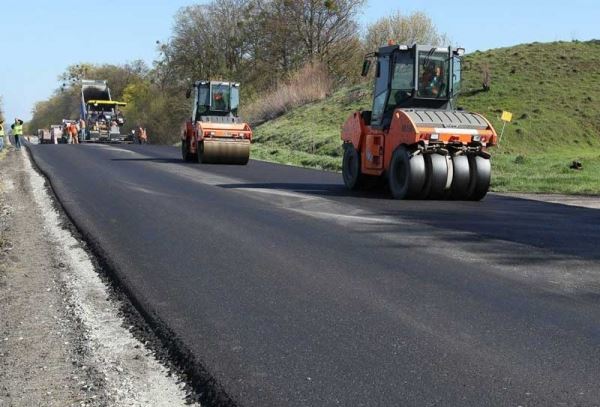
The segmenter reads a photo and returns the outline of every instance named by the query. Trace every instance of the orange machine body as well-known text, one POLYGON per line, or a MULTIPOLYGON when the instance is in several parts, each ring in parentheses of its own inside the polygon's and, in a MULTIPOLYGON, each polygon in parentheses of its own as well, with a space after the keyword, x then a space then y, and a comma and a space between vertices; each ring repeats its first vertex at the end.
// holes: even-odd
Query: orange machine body
POLYGON ((489 121, 479 114, 460 111, 424 109, 403 109, 399 108, 393 112, 390 125, 386 128, 374 128, 366 124, 363 112, 355 112, 347 119, 342 128, 341 137, 344 143, 350 143, 360 152, 361 162, 361 172, 368 175, 380 176, 388 170, 393 153, 399 145, 414 147, 443 149, 451 145, 455 148, 462 148, 467 149, 471 146, 477 146, 484 151, 489 147, 496 144, 497 134, 489 121))

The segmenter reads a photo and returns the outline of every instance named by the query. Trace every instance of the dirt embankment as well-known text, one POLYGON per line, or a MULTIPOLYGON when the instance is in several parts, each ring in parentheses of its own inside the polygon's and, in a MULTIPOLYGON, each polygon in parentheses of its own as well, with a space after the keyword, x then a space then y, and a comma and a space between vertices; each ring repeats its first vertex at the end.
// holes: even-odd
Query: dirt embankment
POLYGON ((119 315, 119 305, 112 299, 106 286, 97 275, 92 261, 83 244, 74 237, 65 226, 66 220, 56 208, 40 175, 32 168, 26 150, 16 151, 12 149, 0 157, 0 406, 60 406, 77 405, 100 406, 106 405, 129 406, 184 405, 191 400, 181 381, 156 360, 152 351, 132 335, 131 330, 119 315))

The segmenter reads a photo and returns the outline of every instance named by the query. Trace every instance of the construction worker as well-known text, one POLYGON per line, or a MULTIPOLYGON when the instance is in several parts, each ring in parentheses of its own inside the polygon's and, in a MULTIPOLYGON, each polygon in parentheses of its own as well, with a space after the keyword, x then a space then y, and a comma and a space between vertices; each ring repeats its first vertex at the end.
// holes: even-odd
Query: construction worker
POLYGON ((79 122, 80 135, 80 139, 84 141, 85 141, 86 135, 86 122, 82 117, 79 122))
POLYGON ((3 125, 4 121, 2 120, 0 120, 0 153, 3 149, 4 145, 4 138, 5 134, 3 125))
POLYGON ((11 126, 13 136, 15 140, 15 145, 17 150, 21 150, 21 138, 23 135, 23 121, 17 118, 15 118, 15 122, 11 126))
POLYGON ((73 144, 79 144, 78 135, 78 129, 75 121, 68 126, 68 130, 73 144))
POLYGON ((67 144, 72 144, 73 142, 72 137, 70 131, 70 124, 66 122, 63 122, 62 129, 63 136, 65 139, 67 144))
POLYGON ((138 139, 140 144, 147 144, 147 133, 145 127, 144 129, 141 125, 139 126, 138 127, 138 139))

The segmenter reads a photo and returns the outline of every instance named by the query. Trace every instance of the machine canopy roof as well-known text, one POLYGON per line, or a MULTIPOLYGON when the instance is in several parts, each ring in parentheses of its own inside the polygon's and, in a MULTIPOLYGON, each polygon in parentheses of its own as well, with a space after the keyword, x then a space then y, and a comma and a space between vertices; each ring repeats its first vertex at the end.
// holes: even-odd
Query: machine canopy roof
POLYGON ((89 105, 103 105, 122 106, 126 106, 127 104, 128 103, 118 101, 106 100, 90 100, 86 102, 89 105))

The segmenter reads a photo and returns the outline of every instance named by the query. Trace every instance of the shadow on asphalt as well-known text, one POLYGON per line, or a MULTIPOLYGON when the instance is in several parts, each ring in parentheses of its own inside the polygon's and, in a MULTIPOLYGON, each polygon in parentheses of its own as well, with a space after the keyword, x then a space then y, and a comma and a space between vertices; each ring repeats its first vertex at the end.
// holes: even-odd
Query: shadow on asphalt
MULTIPOLYGON (((469 232, 473 235, 463 237, 467 243, 470 238, 474 243, 486 238, 500 240, 527 245, 548 250, 558 255, 568 255, 590 260, 600 260, 600 211, 592 209, 513 198, 503 198, 493 197, 496 199, 488 199, 480 205, 465 203, 467 207, 458 213, 454 204, 452 208, 439 208, 434 212, 417 208, 399 211, 383 211, 379 215, 398 216, 433 227, 453 231, 469 232)), ((523 259, 524 264, 529 260, 523 259)), ((490 250, 495 246, 490 245, 490 250)))
MULTIPOLYGON (((353 205, 366 210, 374 216, 384 216, 397 217, 441 229, 472 233, 474 241, 485 239, 495 239, 522 244, 549 250, 557 254, 578 257, 591 260, 600 260, 600 210, 510 197, 490 195, 480 202, 431 200, 421 201, 396 201, 390 198, 389 192, 384 188, 375 188, 363 191, 349 191, 341 184, 297 182, 250 182, 246 183, 221 184, 216 186, 226 189, 262 189, 287 191, 329 198, 353 205)), ((171 163, 185 164, 180 158, 115 158, 111 161, 171 163)), ((399 233, 406 233, 397 224, 385 225, 387 231, 397 229, 399 233)), ((218 165, 214 168, 225 169, 218 165)), ((523 259, 524 263, 532 260, 523 259)))
POLYGON ((340 184, 299 183, 239 183, 237 184, 221 184, 217 186, 227 189, 260 189, 281 190, 306 194, 311 195, 337 197, 357 197, 375 199, 390 199, 389 195, 385 190, 379 189, 360 191, 351 191, 340 184))
POLYGON ((143 162, 166 163, 174 163, 187 164, 180 158, 113 158, 109 160, 112 161, 120 162, 118 161, 135 162, 143 162))
MULTIPOLYGON (((198 165, 198 163, 193 161, 187 162, 180 158, 111 158, 110 161, 120 162, 150 162, 155 163, 178 164, 191 164, 198 165)), ((238 168, 240 164, 230 164, 226 163, 214 164, 206 164, 202 164, 203 167, 212 168, 224 168, 228 167, 233 168, 238 168)))
MULTIPOLYGON (((397 201, 390 199, 389 192, 384 190, 360 191, 348 191, 343 185, 335 184, 289 183, 241 183, 217 185, 227 189, 268 189, 290 191, 309 195, 341 198, 344 202, 354 204, 359 208, 364 208, 375 217, 401 218, 440 229, 471 233, 460 238, 467 241, 479 242, 483 239, 495 239, 532 246, 552 251, 558 255, 574 256, 591 260, 600 260, 600 210, 516 198, 502 197, 491 195, 481 202, 432 200, 424 201, 397 201), (352 202, 347 202, 343 198, 362 198, 352 202)), ((386 231, 395 230, 399 233, 407 233, 404 229, 396 224, 382 225, 386 231)), ((542 261, 531 257, 523 260, 524 263, 542 261)))

